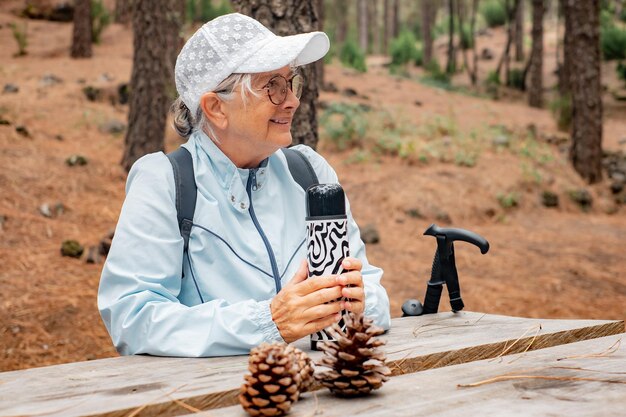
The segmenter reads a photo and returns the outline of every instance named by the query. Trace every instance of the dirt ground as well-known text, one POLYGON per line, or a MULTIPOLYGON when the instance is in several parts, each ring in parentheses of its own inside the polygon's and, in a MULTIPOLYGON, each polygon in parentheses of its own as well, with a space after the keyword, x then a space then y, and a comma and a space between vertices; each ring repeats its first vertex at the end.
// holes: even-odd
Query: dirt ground
MULTIPOLYGON (((425 161, 348 149, 340 152, 326 140, 319 149, 337 171, 351 201, 354 215, 360 226, 374 225, 380 233, 380 243, 368 245, 369 260, 385 269, 384 284, 390 294, 393 316, 399 316, 402 303, 409 298, 423 298, 436 241, 421 234, 431 223, 474 230, 488 239, 492 248, 486 256, 464 242, 456 245, 457 263, 463 297, 468 310, 507 315, 547 318, 625 319, 626 313, 626 210, 613 202, 608 180, 588 187, 567 163, 563 145, 523 141, 530 123, 541 138, 559 137, 549 111, 528 108, 519 94, 509 93, 499 101, 432 88, 414 80, 390 76, 375 56, 367 74, 356 74, 335 64, 326 67, 326 80, 335 84, 340 92, 320 94, 323 102, 348 101, 371 105, 373 115, 385 110, 418 139, 429 127, 439 132, 428 142, 444 155, 448 145, 462 151, 464 132, 475 132, 474 150, 478 153, 473 167, 435 158, 425 161), (586 213, 567 197, 569 190, 586 187, 595 201, 586 213), (494 124, 513 138, 508 150, 492 146, 494 124), (560 198, 559 208, 545 208, 539 198, 544 190, 554 191, 560 198), (516 192, 517 207, 503 208, 498 202, 497 195, 516 192), (360 96, 347 98, 340 91, 354 88, 360 96), (551 162, 538 164, 540 156, 551 162)), ((102 264, 60 256, 61 241, 75 238, 86 246, 94 245, 114 227, 124 196, 125 175, 119 165, 124 135, 101 132, 101 126, 111 121, 126 123, 127 106, 88 101, 82 91, 85 86, 112 87, 129 79, 132 65, 132 36, 129 30, 116 24, 107 28, 91 60, 73 60, 68 57, 71 35, 71 24, 28 21, 29 55, 14 59, 15 45, 8 23, 18 19, 0 7, 0 84, 15 83, 20 91, 0 94, 0 116, 11 123, 0 128, 0 371, 116 356, 96 307, 96 293, 102 264), (38 209, 44 203, 54 206, 59 201, 66 209, 53 219, 42 216, 38 209), (87 157, 88 165, 70 167, 64 162, 73 153, 87 157), (15 132, 18 125, 27 126, 29 138, 15 132)), ((626 151, 626 108, 605 95, 604 148, 626 151)), ((503 33, 497 31, 479 41, 499 52, 503 33)), ((167 131, 167 149, 172 150, 180 143, 173 131, 167 131)), ((546 56, 553 56, 555 41, 547 32, 546 56)), ((553 66, 547 57, 546 78, 553 84, 553 66)), ((466 83, 466 74, 458 74, 454 82, 466 83)), ((612 66, 602 69, 611 81, 612 66)), ((444 298, 440 309, 450 309, 444 298)))

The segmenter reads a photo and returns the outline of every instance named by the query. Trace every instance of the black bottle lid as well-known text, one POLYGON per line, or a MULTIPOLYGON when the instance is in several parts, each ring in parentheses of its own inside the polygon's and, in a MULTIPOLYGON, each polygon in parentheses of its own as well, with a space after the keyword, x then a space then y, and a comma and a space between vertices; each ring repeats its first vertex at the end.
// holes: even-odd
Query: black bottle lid
POLYGON ((345 199, 345 195, 342 187, 338 184, 320 184, 309 187, 306 193, 306 213, 307 217, 346 216, 345 199))

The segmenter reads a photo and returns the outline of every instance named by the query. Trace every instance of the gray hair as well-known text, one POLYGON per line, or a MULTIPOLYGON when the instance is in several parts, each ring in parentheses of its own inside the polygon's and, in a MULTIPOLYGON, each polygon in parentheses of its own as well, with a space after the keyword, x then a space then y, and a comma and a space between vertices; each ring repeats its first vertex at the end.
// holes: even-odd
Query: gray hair
MULTIPOLYGON (((177 134, 184 138, 188 138, 193 132, 200 130, 204 131, 213 141, 219 143, 219 139, 216 135, 212 125, 207 118, 200 106, 198 108, 194 116, 189 109, 180 97, 175 100, 169 111, 173 114, 173 127, 177 134)), ((234 73, 229 76, 218 85, 214 90, 219 98, 224 101, 231 101, 234 97, 234 91, 237 86, 241 86, 240 91, 243 102, 245 106, 249 97, 254 96, 259 96, 259 93, 252 88, 253 74, 248 74, 234 73)))

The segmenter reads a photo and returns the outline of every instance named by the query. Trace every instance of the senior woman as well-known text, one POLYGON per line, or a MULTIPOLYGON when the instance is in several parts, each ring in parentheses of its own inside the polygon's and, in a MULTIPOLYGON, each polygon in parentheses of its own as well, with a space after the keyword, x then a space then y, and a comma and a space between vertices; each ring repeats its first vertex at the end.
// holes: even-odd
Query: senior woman
MULTIPOLYGON (((322 31, 283 37, 276 36, 256 20, 240 14, 229 14, 206 23, 186 43, 178 57, 175 70, 176 85, 180 98, 173 104, 175 129, 188 141, 183 145, 191 154, 198 198, 186 253, 177 218, 175 181, 171 163, 162 152, 146 155, 135 163, 128 176, 126 196, 108 257, 103 269, 98 296, 98 308, 119 353, 193 357, 243 354, 262 342, 281 341, 292 342, 339 321, 342 309, 363 313, 387 330, 390 324, 388 296, 380 283, 383 270, 368 264, 363 243, 347 204, 350 249, 354 257, 343 260, 344 274, 307 279, 305 207, 304 191, 292 176, 281 148, 291 145, 291 122, 298 105, 303 81, 296 68, 322 58, 330 48, 327 36, 322 31), (351 301, 337 300, 342 296, 351 301)), ((327 162, 309 147, 299 145, 294 147, 308 159, 321 183, 338 183, 337 175, 327 162)))

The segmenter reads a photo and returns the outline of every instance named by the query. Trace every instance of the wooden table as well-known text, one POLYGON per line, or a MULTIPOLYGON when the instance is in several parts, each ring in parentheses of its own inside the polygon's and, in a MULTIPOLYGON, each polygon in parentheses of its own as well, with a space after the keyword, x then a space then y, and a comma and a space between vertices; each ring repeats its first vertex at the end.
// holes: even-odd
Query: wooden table
MULTIPOLYGON (((393 378, 374 394, 367 397, 356 399, 343 399, 332 396, 327 389, 305 394, 293 407, 289 415, 294 417, 320 415, 326 417, 359 416, 363 417, 414 416, 482 416, 495 415, 518 416, 596 416, 601 417, 626 415, 626 334, 621 334, 493 359, 484 360, 404 375, 393 378), (477 383, 482 385, 464 386, 477 383)), ((240 405, 199 413, 193 413, 193 417, 247 416, 240 405)))
MULTIPOLYGON (((626 393, 625 384, 588 381, 557 381, 533 379, 488 384, 473 388, 456 388, 456 384, 474 382, 505 372, 523 370, 536 358, 543 367, 562 356, 584 355, 608 348, 619 337, 607 338, 624 332, 624 321, 527 319, 468 312, 462 312, 394 319, 389 333, 383 337, 389 342, 384 348, 395 376, 374 396, 350 402, 335 399, 322 391, 309 394, 294 407, 292 415, 310 415, 314 409, 324 410, 324 416, 354 414, 351 407, 359 407, 366 416, 393 410, 394 414, 417 415, 429 410, 434 414, 459 414, 458 405, 469 406, 461 401, 480 402, 476 407, 487 404, 486 398, 503 396, 502 402, 492 401, 489 409, 473 408, 469 415, 509 410, 506 398, 513 399, 519 387, 536 387, 528 401, 521 397, 518 412, 523 413, 532 402, 551 403, 551 396, 535 394, 543 392, 540 387, 552 383, 568 394, 568 384, 576 388, 571 394, 577 397, 591 385, 597 403, 611 399, 612 393, 622 394, 613 404, 622 405, 626 393), (507 365, 519 351, 522 357, 507 365), (451 409, 442 405, 450 400, 451 409)), ((189 414, 191 409, 212 410, 207 415, 243 415, 236 398, 247 367, 247 356, 196 359, 131 356, 0 373, 0 416, 168 416, 189 414)), ((606 368, 596 368, 601 378, 624 378, 624 374, 606 374, 606 369, 626 373, 624 350, 621 345, 617 351, 598 360, 612 360, 606 368)), ((554 368, 549 375, 568 373, 579 375, 579 371, 554 368)), ((302 350, 309 351, 308 338, 295 342, 302 350)), ((320 352, 309 352, 314 360, 321 357, 320 352)), ((541 404, 541 410, 549 410, 550 406, 541 404)))

